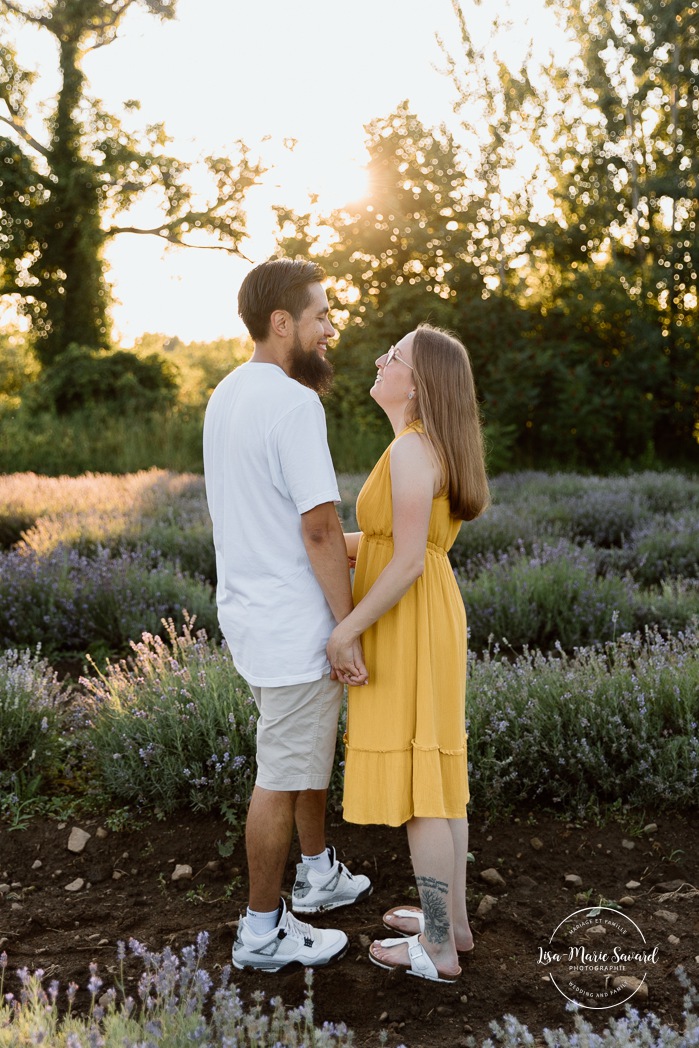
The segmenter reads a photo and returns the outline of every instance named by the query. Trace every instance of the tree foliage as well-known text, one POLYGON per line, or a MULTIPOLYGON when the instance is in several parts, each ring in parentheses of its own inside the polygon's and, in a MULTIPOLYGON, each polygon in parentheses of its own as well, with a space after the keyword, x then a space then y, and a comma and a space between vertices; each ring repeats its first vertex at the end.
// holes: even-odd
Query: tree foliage
POLYGON ((452 1, 461 32, 460 53, 445 55, 463 125, 458 140, 443 128, 427 129, 404 102, 394 113, 367 126, 369 191, 365 199, 323 218, 278 210, 284 251, 316 254, 332 276, 343 335, 334 356, 337 379, 329 414, 349 435, 379 424, 374 404, 367 398, 375 357, 420 320, 429 320, 456 330, 470 349, 487 426, 500 446, 515 436, 512 464, 554 464, 597 469, 693 458, 699 436, 697 169, 699 165, 699 8, 683 0, 561 0, 556 5, 573 46, 573 59, 537 67, 528 52, 517 70, 498 60, 493 40, 475 44, 464 2, 452 1))
POLYGON ((563 104, 553 117, 556 135, 550 156, 552 217, 532 230, 530 255, 554 275, 546 305, 553 313, 566 316, 579 334, 595 331, 589 343, 593 368, 600 354, 600 388, 616 395, 616 425, 625 453, 631 454, 635 440, 670 455, 693 445, 699 413, 699 363, 697 351, 699 240, 697 231, 699 155, 699 8, 683 0, 562 0, 557 5, 567 29, 577 43, 579 58, 572 68, 551 67, 547 73, 563 104))
POLYGON ((176 0, 47 0, 31 5, 14 0, 0 0, 0 14, 9 27, 11 22, 28 23, 55 38, 61 81, 57 96, 50 104, 43 142, 30 133, 27 124, 29 97, 36 75, 22 68, 17 55, 7 41, 0 48, 0 117, 7 133, 0 138, 0 292, 16 296, 22 310, 31 318, 38 355, 48 365, 72 343, 101 349, 109 346, 108 295, 102 253, 106 239, 121 233, 148 234, 175 245, 211 247, 236 252, 245 230, 244 196, 261 171, 240 142, 236 161, 220 155, 206 158, 212 189, 211 198, 202 206, 187 181, 187 166, 167 151, 169 141, 162 123, 139 128, 134 125, 139 102, 126 101, 124 122, 104 111, 99 100, 91 97, 81 65, 86 53, 111 43, 130 8, 139 5, 163 20, 174 17, 176 0), (128 209, 147 194, 157 199, 161 220, 150 229, 129 224, 128 209))

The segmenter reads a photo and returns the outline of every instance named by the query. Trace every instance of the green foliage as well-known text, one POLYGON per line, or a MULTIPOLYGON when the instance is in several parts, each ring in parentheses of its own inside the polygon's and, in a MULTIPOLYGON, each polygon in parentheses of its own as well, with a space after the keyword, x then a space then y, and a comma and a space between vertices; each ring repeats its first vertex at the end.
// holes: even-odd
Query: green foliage
POLYGON ((178 402, 182 405, 199 410, 203 409, 215 387, 229 372, 249 358, 252 348, 250 341, 242 338, 220 339, 209 343, 200 342, 184 343, 179 339, 156 334, 145 334, 134 344, 134 352, 141 357, 155 354, 166 359, 176 370, 179 379, 178 402))
MULTIPOLYGON (((38 354, 43 364, 51 364, 71 343, 103 349, 109 346, 108 310, 110 294, 105 278, 103 255, 104 240, 123 232, 158 236, 163 242, 191 246, 191 233, 208 232, 219 247, 235 252, 245 232, 244 195, 260 174, 261 166, 250 161, 246 147, 239 142, 236 161, 227 156, 206 157, 211 196, 203 206, 185 179, 186 166, 165 151, 169 140, 161 123, 139 131, 132 120, 140 105, 135 101, 126 102, 123 122, 102 110, 99 100, 90 97, 81 67, 84 53, 112 43, 131 3, 114 4, 106 0, 51 0, 26 8, 0 0, 0 12, 52 34, 57 49, 59 84, 56 98, 45 106, 48 113, 43 142, 29 134, 25 124, 33 73, 23 69, 9 43, 0 49, 0 102, 4 122, 12 137, 0 137, 0 162, 4 174, 0 186, 0 292, 15 296, 20 308, 31 318, 38 354), (143 198, 151 199, 161 218, 152 229, 118 224, 118 217, 143 198)), ((139 0, 148 12, 166 20, 175 16, 175 0, 139 0)))
POLYGON ((12 407, 17 404, 20 396, 24 390, 38 375, 38 365, 29 345, 27 338, 20 333, 11 329, 0 331, 0 404, 9 402, 12 407))
POLYGON ((38 380, 26 393, 28 411, 54 410, 61 416, 87 408, 98 406, 117 413, 127 411, 135 415, 145 412, 164 411, 173 406, 177 398, 178 384, 177 372, 170 362, 155 353, 144 357, 125 351, 98 351, 72 344, 67 347, 52 364, 43 369, 38 380))
POLYGON ((0 471, 11 473, 18 471, 41 473, 50 476, 75 476, 87 472, 125 474, 155 467, 187 472, 192 471, 203 472, 202 445, 203 412, 181 406, 171 411, 133 415, 131 411, 115 413, 106 406, 85 408, 59 418, 55 412, 34 413, 27 404, 16 411, 0 408, 0 471))

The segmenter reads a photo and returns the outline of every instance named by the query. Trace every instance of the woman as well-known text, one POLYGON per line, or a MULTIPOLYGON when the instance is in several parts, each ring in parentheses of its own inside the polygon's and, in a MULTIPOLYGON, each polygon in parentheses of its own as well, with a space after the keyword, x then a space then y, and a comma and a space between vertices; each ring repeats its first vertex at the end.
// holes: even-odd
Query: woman
POLYGON ((466 909, 467 820, 468 784, 465 728, 466 624, 463 604, 447 555, 463 521, 477 517, 489 503, 480 423, 470 362, 463 344, 447 332, 423 324, 376 360, 377 374, 371 394, 389 418, 396 436, 365 483, 356 505, 361 532, 345 535, 349 560, 356 558, 353 612, 336 627, 327 646, 333 672, 359 684, 351 644, 360 636, 370 679, 364 687, 350 687, 343 815, 349 822, 406 825, 421 907, 394 907, 384 915, 384 925, 401 936, 371 943, 370 960, 384 968, 400 968, 426 979, 453 982, 461 972, 457 954, 474 946, 466 909))

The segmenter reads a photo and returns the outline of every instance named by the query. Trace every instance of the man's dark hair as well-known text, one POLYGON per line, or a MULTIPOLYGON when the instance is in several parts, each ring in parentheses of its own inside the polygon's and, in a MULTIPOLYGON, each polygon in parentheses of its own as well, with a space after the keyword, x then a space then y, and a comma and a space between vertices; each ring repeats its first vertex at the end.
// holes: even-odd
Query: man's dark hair
POLYGON ((323 281, 326 272, 316 263, 301 259, 273 258, 256 266, 244 279, 238 294, 238 312, 255 342, 265 340, 269 333, 271 312, 279 309, 288 311, 295 321, 299 319, 310 299, 309 290, 311 285, 323 281))

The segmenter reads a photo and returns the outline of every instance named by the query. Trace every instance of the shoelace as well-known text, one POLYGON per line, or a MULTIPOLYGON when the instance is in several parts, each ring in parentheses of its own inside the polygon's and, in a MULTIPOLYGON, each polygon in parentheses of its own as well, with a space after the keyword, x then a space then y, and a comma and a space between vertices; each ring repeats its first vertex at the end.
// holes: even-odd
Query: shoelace
POLYGON ((314 929, 310 924, 301 921, 294 917, 291 913, 287 912, 287 916, 285 930, 287 935, 290 935, 295 938, 314 938, 314 929))

